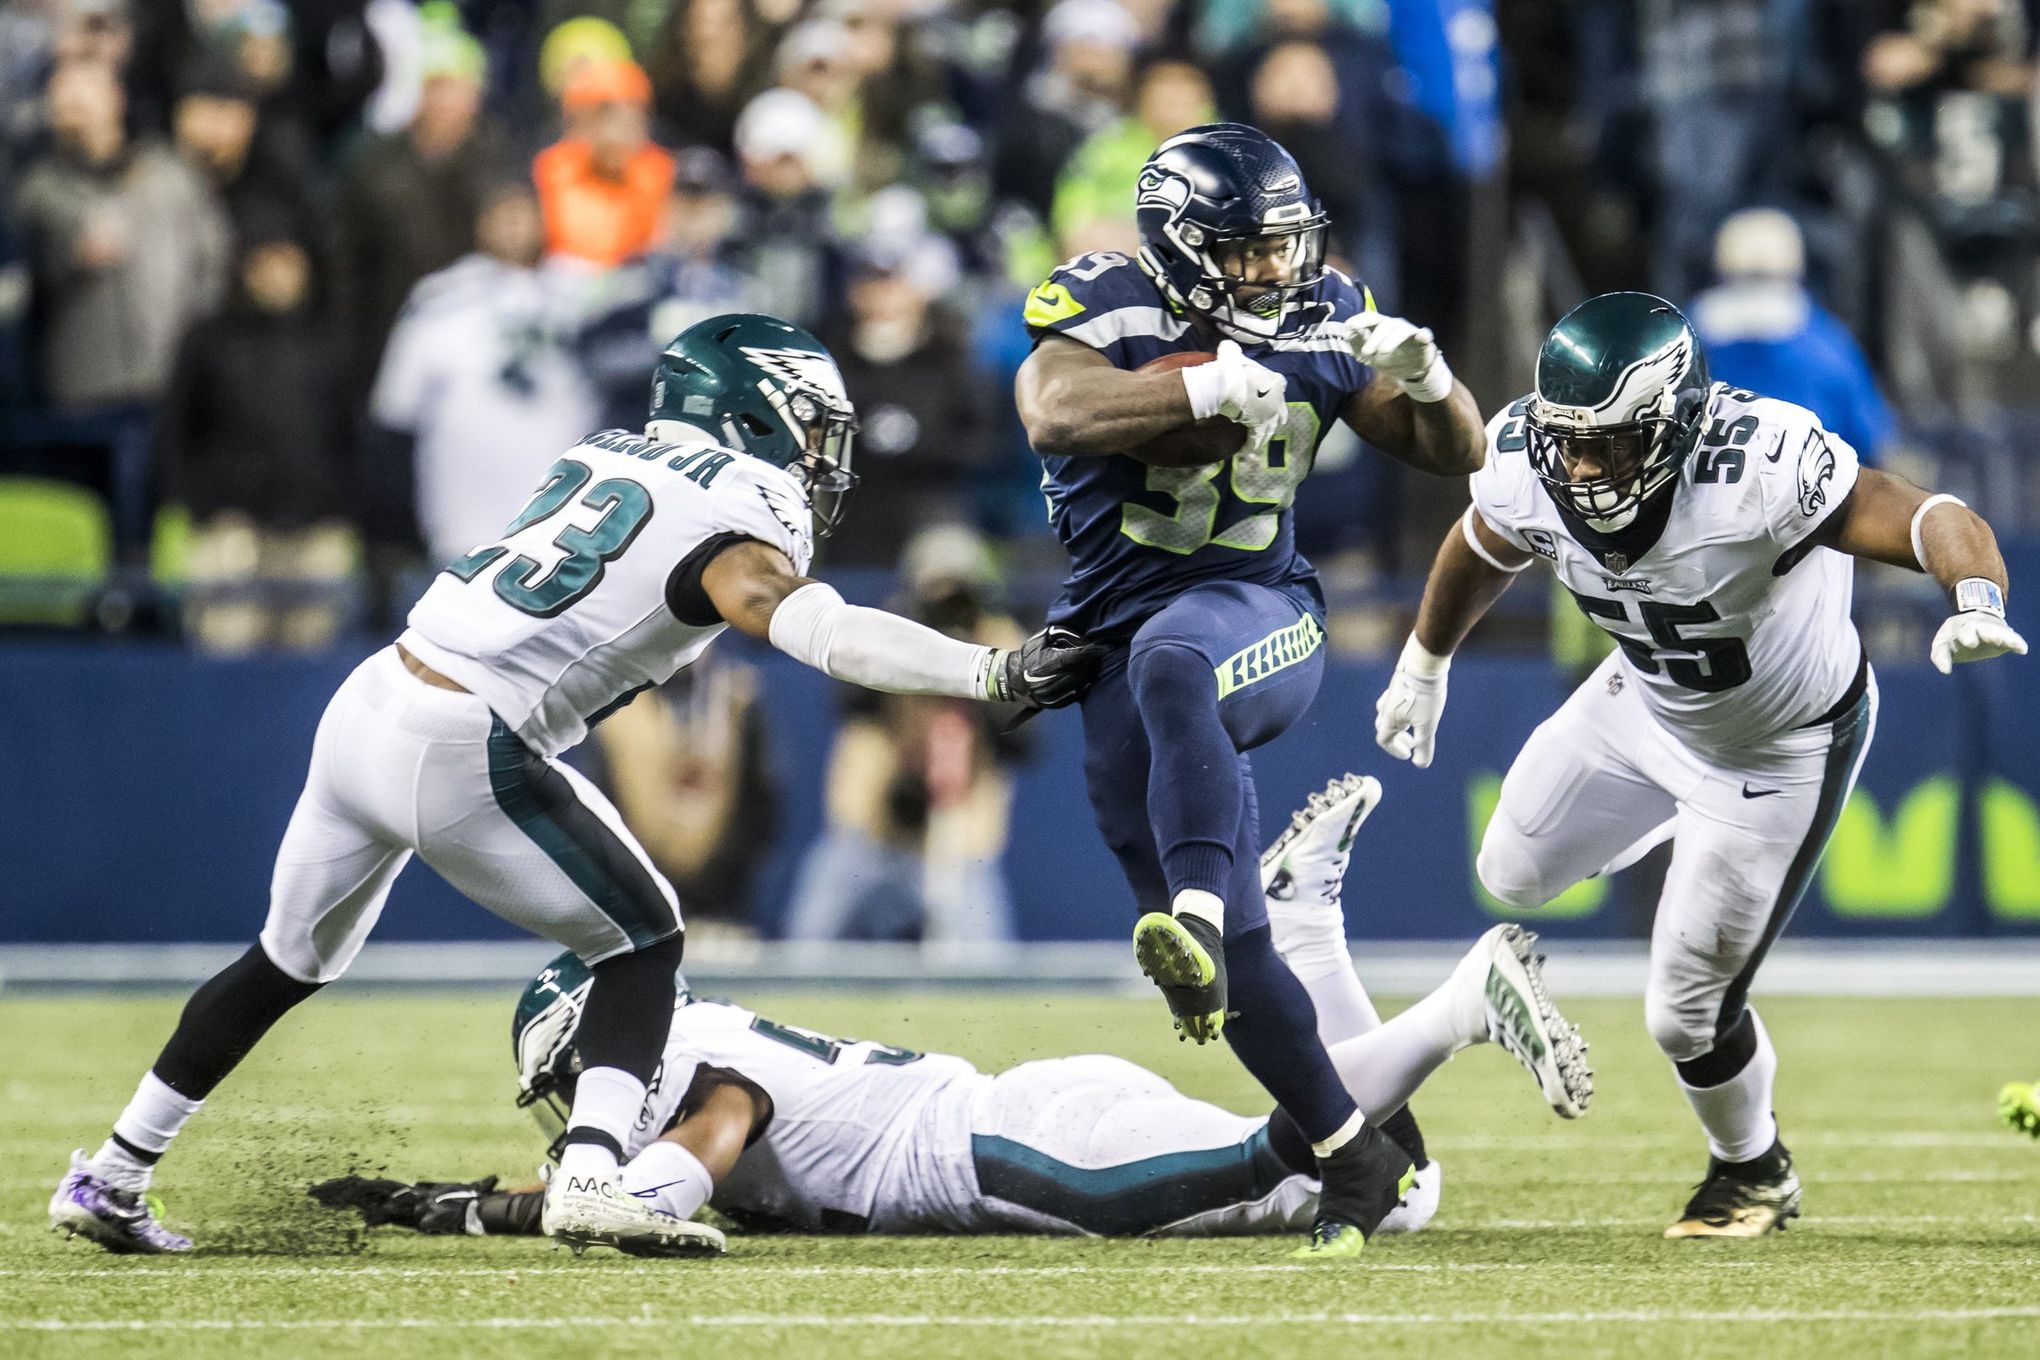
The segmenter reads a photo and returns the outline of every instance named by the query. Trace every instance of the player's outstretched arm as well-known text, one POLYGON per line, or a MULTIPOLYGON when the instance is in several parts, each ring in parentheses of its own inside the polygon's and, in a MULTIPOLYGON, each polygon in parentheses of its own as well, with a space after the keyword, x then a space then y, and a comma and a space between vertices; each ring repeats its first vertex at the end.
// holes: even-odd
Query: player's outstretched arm
POLYGON ((1437 727, 1445 701, 1450 659, 1468 632, 1534 558, 1505 541, 1489 527, 1476 508, 1470 505, 1461 520, 1446 534, 1429 575, 1413 632, 1405 645, 1388 688, 1377 702, 1376 742, 1390 754, 1425 769, 1431 763, 1437 727))
POLYGON ((1948 591, 1955 610, 1938 631, 1929 650, 1932 662, 1946 675, 1955 663, 2026 653, 2028 644, 2004 618, 2008 576, 1992 530, 1984 519, 1951 495, 1930 495, 1898 477, 1873 469, 1862 469, 1847 500, 1820 531, 1820 542, 1851 555, 1929 573, 1948 591))
POLYGON ((1020 368, 1015 387, 1016 406, 1036 454, 1079 457, 1125 454, 1153 466, 1194 466, 1210 461, 1208 454, 1189 441, 1175 442, 1160 438, 1216 417, 1246 426, 1249 440, 1271 431, 1286 418, 1286 379, 1245 356, 1232 341, 1221 343, 1216 361, 1187 368, 1151 374, 1118 369, 1100 352, 1070 338, 1047 335, 1020 368))
POLYGON ((850 605, 830 586, 798 574, 784 552, 761 541, 743 538, 723 549, 701 570, 702 593, 727 623, 838 679, 885 692, 937 695, 1054 709, 1078 700, 1094 679, 1107 651, 1066 629, 1049 627, 1012 650, 966 643, 884 610, 850 605))
POLYGON ((1419 470, 1444 476, 1475 472, 1484 465, 1486 443, 1478 405, 1469 389, 1450 372, 1429 331, 1400 318, 1369 311, 1345 324, 1347 339, 1357 360, 1372 369, 1380 379, 1349 399, 1343 414, 1349 425, 1367 442, 1398 461, 1419 470))

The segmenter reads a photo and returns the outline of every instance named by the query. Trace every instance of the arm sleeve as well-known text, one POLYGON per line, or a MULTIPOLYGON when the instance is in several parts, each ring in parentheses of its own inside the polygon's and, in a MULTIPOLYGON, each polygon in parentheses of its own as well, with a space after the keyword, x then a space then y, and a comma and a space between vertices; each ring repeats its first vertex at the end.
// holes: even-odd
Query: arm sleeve
POLYGON ((1782 550, 1794 548, 1814 534, 1853 491, 1861 468, 1855 450, 1844 439, 1824 429, 1812 413, 1798 412, 1801 418, 1782 425, 1776 461, 1761 455, 1757 458, 1761 505, 1768 533, 1782 550))
POLYGON ((813 582, 789 594, 771 614, 769 640, 779 650, 839 680, 893 693, 926 694, 983 700, 991 698, 989 687, 996 650, 960 641, 883 610, 849 605, 827 583, 813 582))

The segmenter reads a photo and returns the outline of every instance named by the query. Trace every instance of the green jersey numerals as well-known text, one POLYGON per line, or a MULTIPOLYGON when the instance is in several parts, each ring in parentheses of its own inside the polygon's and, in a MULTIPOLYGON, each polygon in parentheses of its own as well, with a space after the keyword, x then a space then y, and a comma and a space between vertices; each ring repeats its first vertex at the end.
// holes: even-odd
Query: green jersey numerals
POLYGON ((1310 472, 1321 422, 1308 402, 1291 401, 1285 426, 1258 448, 1248 448, 1221 462, 1186 468, 1149 467, 1145 489, 1168 495, 1176 501, 1176 509, 1168 515, 1132 502, 1123 506, 1121 533, 1141 545, 1187 556, 1210 544, 1250 551, 1262 551, 1275 541, 1281 511, 1292 505, 1297 487, 1310 472), (1222 532, 1214 533, 1222 493, 1217 481, 1221 473, 1229 473, 1234 496, 1242 502, 1273 507, 1238 520, 1222 532))
MULTIPOLYGON (((506 562, 494 577, 493 590, 509 606, 536 618, 556 617, 597 587, 608 563, 622 554, 653 516, 651 494, 640 483, 622 478, 606 478, 590 486, 594 473, 585 463, 563 458, 550 468, 545 484, 506 529, 506 539, 564 512, 572 504, 601 512, 593 526, 564 525, 551 542, 562 554, 550 567, 522 552, 506 562)), ((447 572, 469 583, 507 557, 510 548, 499 543, 478 548, 447 566, 447 572)))
MULTIPOLYGON (((750 1027, 755 1033, 800 1051, 827 1063, 834 1063, 843 1051, 856 1045, 860 1041, 835 1038, 796 1026, 785 1025, 755 1015, 750 1027)), ((883 1045, 869 1045, 863 1061, 865 1065, 882 1065, 903 1066, 919 1060, 925 1055, 915 1051, 883 1045)))

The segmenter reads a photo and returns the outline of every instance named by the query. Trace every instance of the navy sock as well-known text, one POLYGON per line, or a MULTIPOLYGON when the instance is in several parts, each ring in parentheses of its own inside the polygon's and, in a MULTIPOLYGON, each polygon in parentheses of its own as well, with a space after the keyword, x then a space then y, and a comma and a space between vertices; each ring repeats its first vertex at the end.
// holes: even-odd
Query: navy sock
POLYGON ((1230 1000, 1235 1013, 1227 1022, 1223 1034, 1248 1070, 1294 1120, 1308 1141, 1319 1142, 1337 1132, 1357 1110, 1316 1033, 1316 1013, 1306 990, 1276 952, 1269 927, 1264 925, 1226 938, 1226 960, 1230 1000))
POLYGON ((1199 889, 1224 898, 1233 873, 1235 842, 1243 799, 1243 777, 1237 750, 1219 715, 1216 677, 1211 662, 1195 649, 1176 643, 1162 643, 1137 650, 1129 664, 1129 678, 1152 754, 1148 794, 1148 814, 1171 902, 1185 889, 1199 889))

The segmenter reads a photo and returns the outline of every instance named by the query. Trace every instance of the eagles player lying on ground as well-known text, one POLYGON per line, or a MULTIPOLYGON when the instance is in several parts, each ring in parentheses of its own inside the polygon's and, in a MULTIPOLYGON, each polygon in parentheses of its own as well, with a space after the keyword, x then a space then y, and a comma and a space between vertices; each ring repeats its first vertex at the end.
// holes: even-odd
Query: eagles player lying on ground
POLYGON ((579 1048, 584 1063, 560 1167, 544 1204, 544 1230, 573 1245, 605 1244, 652 1256, 699 1249, 705 1234, 621 1192, 618 1161, 657 1065, 683 934, 676 898, 601 792, 556 759, 606 713, 692 662, 730 624, 837 678, 875 688, 1049 706, 1071 703, 1095 669, 1096 651, 1053 629, 1008 652, 972 646, 879 610, 849 607, 829 586, 805 578, 817 518, 826 533, 855 482, 849 466, 854 417, 834 361, 806 331, 763 316, 725 315, 683 331, 658 362, 646 435, 608 430, 568 450, 501 538, 447 566, 412 612, 401 638, 364 662, 337 691, 318 728, 307 782, 277 856, 269 913, 257 946, 201 987, 99 1153, 75 1156, 50 1205, 51 1223, 118 1252, 184 1252, 192 1242, 160 1225, 144 1197, 154 1166, 180 1128, 278 1018, 346 970, 374 925, 392 882, 414 853, 481 906, 572 949, 591 973, 579 1048))
POLYGON ((1323 673, 1324 603, 1313 567, 1295 550, 1289 510, 1325 430, 1342 418, 1378 449, 1427 472, 1467 473, 1481 462, 1479 408, 1443 361, 1428 331, 1375 312, 1364 290, 1322 260, 1327 219, 1287 151, 1251 126, 1218 124, 1194 127, 1157 148, 1137 178, 1138 261, 1105 252, 1067 262, 1030 295, 1023 316, 1037 344, 1016 379, 1017 407, 1042 462, 1051 523, 1071 555, 1071 573, 1049 618, 1117 647, 1084 704, 1088 788, 1102 836, 1120 861, 1141 912, 1134 939, 1141 968, 1160 987, 1183 1034, 1201 1043, 1220 1034, 1318 1152, 1327 1189, 1306 1255, 1357 1253, 1409 1167, 1383 1132, 1366 1127, 1318 1042, 1308 999, 1276 957, 1254 870, 1260 839, 1249 751, 1279 736, 1307 710, 1323 673))
POLYGON ((1429 765, 1452 652, 1515 575, 1539 558, 1620 646, 1531 737, 1509 771, 1476 861, 1480 880, 1496 898, 1525 910, 1542 905, 1582 878, 1618 870, 1670 837, 1675 847, 1653 934, 1645 1019, 1706 1131, 1710 1165, 1669 1237, 1756 1237, 1798 1213, 1802 1191, 1771 1110, 1776 1054, 1746 996, 1755 971, 1801 897, 1853 783, 1874 729, 1878 691, 1850 616, 1854 556, 1927 571, 1948 588, 1955 609, 1931 644, 1936 667, 2027 650, 2004 616, 2005 569, 1988 525, 1951 496, 1929 494, 1870 468, 1804 408, 1710 382, 1696 335, 1674 306, 1646 293, 1594 297, 1557 323, 1538 357, 1536 389, 1490 422, 1488 463, 1472 480, 1473 504, 1439 550, 1412 635, 1378 708, 1377 739, 1394 755, 1429 765))
MULTIPOLYGON (((625 1186, 666 1213, 687 1218, 707 1203, 741 1226, 813 1232, 1235 1235, 1293 1230, 1313 1220, 1318 1196, 1313 1153, 1290 1124, 1242 1117, 1180 1094, 1164 1079, 1119 1058, 1091 1055, 1034 1061, 995 1075, 980 1074, 963 1058, 840 1039, 773 1022, 731 1003, 691 999, 682 980, 662 1066, 626 1146, 625 1186)), ((1487 932, 1432 995, 1370 1032, 1326 1033, 1335 1068, 1370 1119, 1388 1114, 1458 1048, 1493 1039, 1517 1056, 1561 1116, 1582 1113, 1593 1091, 1581 1040, 1546 998, 1531 934, 1507 924, 1487 932)), ((1293 965, 1334 949, 1350 977, 1340 890, 1356 827, 1379 798, 1378 782, 1347 776, 1313 799, 1262 860, 1278 942, 1293 965)), ((325 1204, 359 1209, 370 1224, 390 1222, 435 1233, 535 1233, 541 1190, 498 1191, 495 1181, 415 1184, 345 1177, 312 1188, 325 1204)), ((552 1136, 573 1090, 587 969, 566 954, 524 990, 512 1029, 521 1098, 552 1136)), ((1442 1169, 1416 1148, 1417 1184, 1377 1231, 1419 1229, 1436 1212, 1442 1169)))

